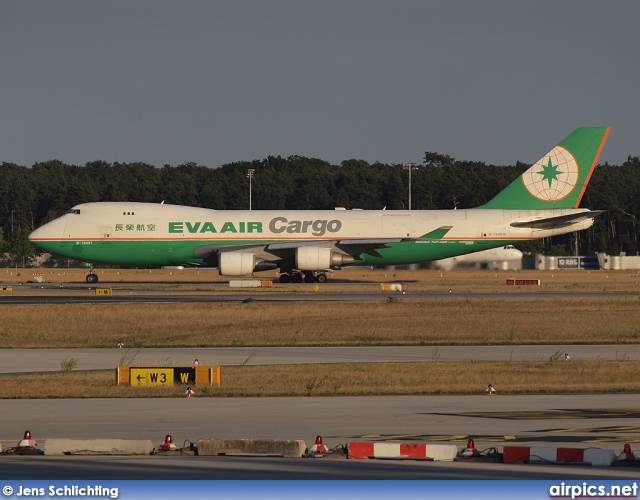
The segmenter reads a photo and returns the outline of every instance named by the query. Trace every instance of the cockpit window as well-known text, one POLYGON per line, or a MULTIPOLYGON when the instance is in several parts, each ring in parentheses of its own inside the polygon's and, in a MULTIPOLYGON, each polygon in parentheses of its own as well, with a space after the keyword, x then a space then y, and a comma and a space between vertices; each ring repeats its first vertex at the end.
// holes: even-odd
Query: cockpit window
POLYGON ((72 208, 67 211, 66 214, 80 214, 80 209, 76 209, 72 208))

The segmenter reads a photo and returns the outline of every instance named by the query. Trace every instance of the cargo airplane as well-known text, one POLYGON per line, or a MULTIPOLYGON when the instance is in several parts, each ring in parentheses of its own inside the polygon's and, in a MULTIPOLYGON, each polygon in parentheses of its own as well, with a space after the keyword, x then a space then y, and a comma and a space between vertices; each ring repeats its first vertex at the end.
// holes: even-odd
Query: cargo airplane
MULTIPOLYGON (((609 132, 609 128, 578 128, 486 204, 477 208, 456 210, 418 210, 228 211, 162 204, 118 202, 85 203, 74 206, 67 213, 32 232, 28 238, 38 249, 71 259, 127 266, 169 266, 176 265, 215 266, 223 276, 244 276, 258 271, 280 269, 280 282, 325 282, 327 271, 350 265, 400 265, 437 260, 585 229, 592 225, 594 217, 602 213, 578 207, 609 132)), ((99 276, 92 270, 86 277, 87 282, 96 283, 99 276)))
POLYGON ((477 252, 457 256, 445 259, 438 260, 431 263, 434 268, 445 270, 452 270, 457 264, 465 265, 486 264, 491 267, 496 267, 500 264, 505 264, 509 262, 521 261, 523 257, 523 253, 512 245, 506 245, 506 246, 494 248, 477 252))

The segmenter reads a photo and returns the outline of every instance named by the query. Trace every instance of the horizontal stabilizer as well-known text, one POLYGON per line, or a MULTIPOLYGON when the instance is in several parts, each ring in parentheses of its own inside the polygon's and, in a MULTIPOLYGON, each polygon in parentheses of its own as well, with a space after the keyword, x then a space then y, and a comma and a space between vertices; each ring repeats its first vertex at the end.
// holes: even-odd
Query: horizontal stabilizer
POLYGON ((537 218, 526 220, 522 220, 511 222, 511 227, 539 229, 550 229, 569 226, 573 224, 576 224, 585 220, 592 219, 599 215, 606 212, 605 210, 599 210, 595 211, 588 211, 551 217, 537 218))

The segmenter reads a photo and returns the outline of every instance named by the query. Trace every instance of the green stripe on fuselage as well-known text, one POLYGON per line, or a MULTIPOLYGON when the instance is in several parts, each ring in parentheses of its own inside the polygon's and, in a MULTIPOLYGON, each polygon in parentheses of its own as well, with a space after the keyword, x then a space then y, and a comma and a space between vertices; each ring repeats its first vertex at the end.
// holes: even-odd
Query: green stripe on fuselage
MULTIPOLYGON (((89 261, 97 263, 147 267, 186 264, 213 265, 208 260, 195 257, 195 250, 200 247, 211 246, 221 247, 226 246, 253 245, 258 246, 281 242, 283 240, 264 240, 258 241, 236 240, 114 240, 53 241, 38 241, 38 246, 46 251, 60 256, 82 261, 89 261)), ((420 239, 411 241, 389 244, 386 248, 376 249, 382 257, 377 257, 363 253, 353 265, 402 265, 441 259, 512 244, 512 240, 462 240, 420 239)))

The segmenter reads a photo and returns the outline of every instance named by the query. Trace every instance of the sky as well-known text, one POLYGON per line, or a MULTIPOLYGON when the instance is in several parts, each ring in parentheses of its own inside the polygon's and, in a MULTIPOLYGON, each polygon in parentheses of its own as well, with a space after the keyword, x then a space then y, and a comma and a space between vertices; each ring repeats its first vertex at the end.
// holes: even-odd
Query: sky
POLYGON ((637 24, 640 14, 640 1, 550 0, 414 0, 183 0, 58 0, 54 1, 4 0, 0 5, 0 160, 26 166, 53 159, 80 166, 95 160, 148 163, 158 167, 191 162, 212 167, 234 162, 293 155, 317 158, 336 164, 352 158, 385 163, 421 162, 426 151, 435 151, 460 159, 503 165, 534 162, 579 126, 611 126, 611 134, 599 161, 617 165, 640 153, 640 39, 637 24))

